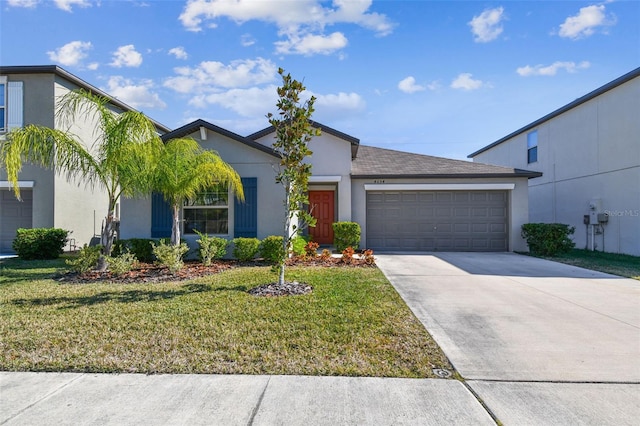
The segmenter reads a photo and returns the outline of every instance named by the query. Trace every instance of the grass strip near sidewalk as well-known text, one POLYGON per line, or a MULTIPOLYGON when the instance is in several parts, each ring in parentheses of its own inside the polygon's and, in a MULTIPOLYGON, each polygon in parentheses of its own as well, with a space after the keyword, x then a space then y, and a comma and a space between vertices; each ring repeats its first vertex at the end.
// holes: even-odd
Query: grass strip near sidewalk
POLYGON ((611 253, 578 249, 572 249, 569 253, 563 254, 553 257, 543 257, 546 259, 597 271, 640 280, 640 257, 623 254, 611 253))
POLYGON ((445 356, 386 279, 377 268, 290 267, 287 279, 309 283, 315 288, 310 295, 267 298, 251 296, 246 290, 276 279, 269 267, 242 267, 190 281, 149 284, 62 284, 46 277, 64 265, 61 261, 40 262, 24 269, 30 263, 13 259, 0 262, 0 370, 167 373, 274 374, 410 377, 435 377, 431 368, 451 368, 445 356))

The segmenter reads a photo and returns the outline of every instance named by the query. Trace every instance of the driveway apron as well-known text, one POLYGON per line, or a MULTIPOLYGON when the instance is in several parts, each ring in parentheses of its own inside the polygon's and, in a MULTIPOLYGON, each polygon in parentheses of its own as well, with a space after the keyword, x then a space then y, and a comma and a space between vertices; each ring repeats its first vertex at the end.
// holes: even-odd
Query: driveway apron
POLYGON ((435 339, 466 382, 501 420, 508 424, 554 423, 619 424, 635 424, 640 414, 640 282, 558 263, 511 253, 426 253, 422 254, 380 254, 376 256, 378 265, 419 319, 435 339), (598 412, 598 402, 607 409, 598 412), (517 407, 525 407, 534 411, 521 410, 517 407), (558 406, 557 413, 549 409, 558 406))

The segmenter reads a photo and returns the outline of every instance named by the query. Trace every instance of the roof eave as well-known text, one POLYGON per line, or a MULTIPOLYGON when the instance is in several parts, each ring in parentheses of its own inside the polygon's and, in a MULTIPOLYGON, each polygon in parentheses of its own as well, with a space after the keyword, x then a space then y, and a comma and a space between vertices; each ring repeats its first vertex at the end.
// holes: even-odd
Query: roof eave
POLYGON ((410 178, 433 179, 442 179, 487 178, 532 178, 541 177, 543 173, 535 172, 517 172, 515 173, 476 173, 454 174, 352 174, 351 177, 355 179, 405 179, 410 178))

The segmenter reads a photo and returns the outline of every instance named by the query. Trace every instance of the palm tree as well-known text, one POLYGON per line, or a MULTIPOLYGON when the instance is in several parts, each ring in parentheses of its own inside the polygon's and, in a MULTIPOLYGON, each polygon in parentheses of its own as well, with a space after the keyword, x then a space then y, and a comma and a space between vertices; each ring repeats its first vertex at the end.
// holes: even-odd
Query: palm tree
POLYGON ((83 141, 69 130, 64 131, 35 125, 29 125, 11 132, 0 148, 0 165, 6 169, 9 181, 13 184, 15 195, 20 200, 20 192, 17 182, 23 161, 52 169, 59 174, 65 174, 68 180, 81 180, 93 188, 97 185, 108 195, 108 208, 101 236, 102 254, 97 269, 106 270, 105 256, 110 256, 115 233, 114 214, 116 203, 121 195, 130 196, 145 195, 149 193, 156 158, 162 147, 162 142, 152 121, 139 111, 128 111, 117 113, 110 109, 109 99, 85 90, 67 92, 56 104, 56 118, 63 128, 70 129, 73 124, 80 120, 96 124, 91 141, 83 141))
POLYGON ((179 215, 180 209, 186 200, 196 198, 198 194, 219 184, 232 189, 239 200, 244 200, 243 190, 240 177, 232 167, 221 159, 216 152, 209 150, 204 150, 194 139, 188 138, 171 139, 166 143, 157 160, 155 173, 154 190, 162 194, 172 209, 173 219, 171 241, 174 246, 180 244, 180 222, 179 215))

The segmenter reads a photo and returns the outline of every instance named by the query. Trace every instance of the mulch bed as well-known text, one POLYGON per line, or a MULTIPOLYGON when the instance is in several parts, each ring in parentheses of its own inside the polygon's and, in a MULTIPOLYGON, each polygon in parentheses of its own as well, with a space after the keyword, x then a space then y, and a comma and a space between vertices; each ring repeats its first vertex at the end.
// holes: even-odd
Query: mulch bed
MULTIPOLYGON (((185 263, 183 268, 173 274, 165 267, 159 265, 147 263, 138 263, 137 267, 129 272, 117 277, 108 271, 104 272, 92 271, 82 274, 70 272, 59 275, 54 278, 57 282, 74 284, 93 283, 117 283, 124 284, 147 283, 156 283, 170 281, 184 281, 218 273, 239 266, 263 266, 267 263, 258 260, 244 263, 233 260, 216 260, 210 266, 206 266, 199 262, 190 261, 185 263)), ((339 267, 374 267, 375 264, 362 258, 356 257, 346 261, 338 257, 319 257, 313 259, 299 258, 294 258, 287 260, 287 266, 294 266, 299 265, 308 266, 339 267)), ((248 293, 257 296, 268 297, 288 295, 301 295, 311 293, 312 287, 307 284, 295 282, 285 282, 283 286, 276 283, 270 283, 253 288, 248 293)))

